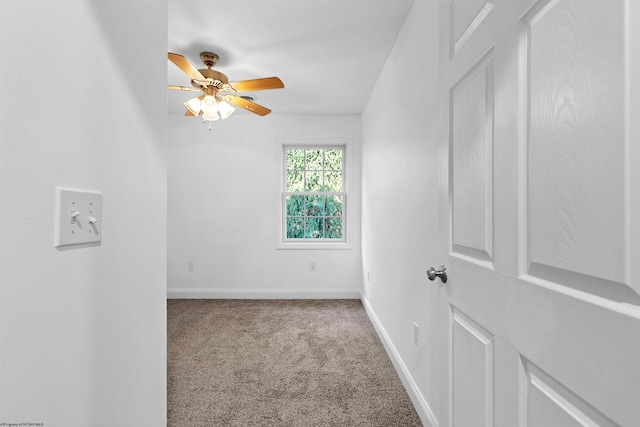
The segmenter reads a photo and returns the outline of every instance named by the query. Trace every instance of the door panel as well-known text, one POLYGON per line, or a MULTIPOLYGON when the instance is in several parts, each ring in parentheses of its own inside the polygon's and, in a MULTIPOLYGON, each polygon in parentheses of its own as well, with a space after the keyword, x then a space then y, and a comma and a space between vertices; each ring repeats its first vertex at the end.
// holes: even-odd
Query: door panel
POLYGON ((522 423, 531 427, 596 426, 616 426, 611 420, 595 410, 587 403, 524 358, 521 381, 522 423))
POLYGON ((528 180, 526 218, 528 245, 528 265, 535 270, 531 273, 544 275, 551 269, 561 270, 568 277, 575 273, 619 283, 626 283, 625 251, 627 246, 625 196, 625 150, 624 103, 624 36, 623 3, 619 1, 562 0, 547 4, 526 19, 527 79, 529 86, 529 122, 526 158, 528 180))
POLYGON ((466 41, 470 39, 474 32, 488 15, 494 5, 494 1, 480 0, 454 0, 451 4, 451 44, 450 51, 454 54, 463 46, 466 41))
POLYGON ((493 87, 492 58, 490 54, 481 59, 463 79, 455 85, 451 92, 451 120, 452 176, 450 180, 451 193, 453 198, 452 220, 453 238, 453 250, 479 259, 488 261, 492 259, 493 245, 493 87))
POLYGON ((454 423, 458 425, 493 426, 493 367, 494 363, 493 354, 493 336, 489 332, 457 310, 451 311, 451 344, 452 366, 453 416, 454 423))
POLYGON ((640 107, 640 7, 631 0, 497 0, 492 2, 443 0, 441 11, 442 111, 447 117, 442 122, 441 153, 441 243, 450 280, 440 285, 441 363, 446 376, 441 382, 443 399, 439 421, 442 426, 501 425, 505 426, 640 425, 640 283, 635 255, 640 247, 640 230, 634 217, 640 217, 640 180, 635 180, 639 150, 640 127, 632 113, 640 107))

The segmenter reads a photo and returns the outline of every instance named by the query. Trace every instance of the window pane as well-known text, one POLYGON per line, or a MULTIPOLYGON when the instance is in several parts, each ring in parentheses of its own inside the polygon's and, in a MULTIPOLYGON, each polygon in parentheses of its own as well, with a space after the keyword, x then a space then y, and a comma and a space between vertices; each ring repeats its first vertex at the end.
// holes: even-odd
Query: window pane
POLYGON ((300 217, 287 217, 286 224, 287 222, 286 238, 304 238, 304 219, 300 217))
POLYGON ((325 238, 342 238, 342 217, 329 217, 325 219, 325 238))
POLYGON ((305 177, 306 181, 305 186, 305 191, 321 191, 323 172, 305 172, 305 177))
POLYGON ((305 211, 305 196, 287 196, 286 201, 286 208, 287 216, 303 216, 305 211))
POLYGON ((341 170, 336 172, 325 172, 325 191, 338 192, 342 192, 342 174, 341 170))
POLYGON ((306 201, 307 199, 307 206, 306 204, 307 211, 306 215, 311 217, 312 216, 323 216, 325 209, 325 196, 307 196, 306 201))
POLYGON ((325 150, 325 170, 342 170, 343 152, 341 149, 334 149, 332 150, 325 150))
POLYGON ((342 216, 343 206, 342 196, 328 196, 326 199, 325 210, 327 215, 332 216, 342 216))
POLYGON ((305 240, 316 239, 344 239, 344 196, 345 176, 344 163, 344 147, 329 148, 309 146, 305 148, 285 148, 284 188, 285 194, 284 210, 286 230, 284 238, 305 240))
POLYGON ((317 217, 313 217, 311 218, 307 218, 305 222, 305 238, 323 238, 323 218, 317 217))
POLYGON ((322 170, 324 165, 323 158, 323 150, 306 150, 306 170, 322 170))
POLYGON ((297 192, 304 191, 304 185, 303 176, 304 178, 303 172, 293 171, 287 171, 286 174, 287 179, 286 188, 286 192, 297 192))
POLYGON ((306 150, 300 149, 286 149, 286 170, 304 170, 304 151, 306 150))

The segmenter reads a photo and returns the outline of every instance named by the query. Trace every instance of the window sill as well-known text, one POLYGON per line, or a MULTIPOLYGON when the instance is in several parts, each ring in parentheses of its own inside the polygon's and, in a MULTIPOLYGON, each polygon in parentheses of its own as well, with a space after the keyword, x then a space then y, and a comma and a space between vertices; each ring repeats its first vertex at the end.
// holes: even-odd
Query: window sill
POLYGON ((280 242, 275 249, 280 250, 351 250, 352 246, 346 242, 280 242))

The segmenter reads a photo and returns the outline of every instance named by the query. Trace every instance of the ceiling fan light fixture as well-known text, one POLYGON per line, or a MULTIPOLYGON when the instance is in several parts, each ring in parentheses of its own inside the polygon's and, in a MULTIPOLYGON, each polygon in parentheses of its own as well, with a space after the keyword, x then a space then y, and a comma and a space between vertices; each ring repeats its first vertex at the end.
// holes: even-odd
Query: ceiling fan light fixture
POLYGON ((217 112, 203 112, 203 121, 214 121, 219 120, 220 117, 217 112))
POLYGON ((206 95, 203 99, 201 103, 200 107, 203 113, 217 114, 218 110, 218 103, 214 96, 210 95, 206 95))
POLYGON ((195 116, 198 116, 201 112, 202 111, 201 106, 201 101, 199 97, 191 99, 188 101, 184 102, 184 106, 195 116))
POLYGON ((235 108, 225 101, 219 101, 218 104, 218 111, 222 119, 225 119, 229 117, 235 110, 235 108))

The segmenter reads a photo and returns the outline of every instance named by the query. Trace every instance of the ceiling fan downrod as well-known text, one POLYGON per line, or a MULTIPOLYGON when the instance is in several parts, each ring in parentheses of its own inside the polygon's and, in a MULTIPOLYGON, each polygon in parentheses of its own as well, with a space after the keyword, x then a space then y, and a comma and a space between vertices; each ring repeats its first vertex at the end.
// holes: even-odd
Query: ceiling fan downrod
POLYGON ((210 52, 200 52, 200 57, 204 64, 210 69, 214 66, 216 65, 219 60, 219 56, 217 54, 210 52))

